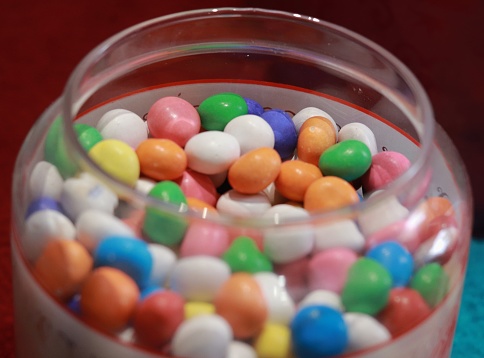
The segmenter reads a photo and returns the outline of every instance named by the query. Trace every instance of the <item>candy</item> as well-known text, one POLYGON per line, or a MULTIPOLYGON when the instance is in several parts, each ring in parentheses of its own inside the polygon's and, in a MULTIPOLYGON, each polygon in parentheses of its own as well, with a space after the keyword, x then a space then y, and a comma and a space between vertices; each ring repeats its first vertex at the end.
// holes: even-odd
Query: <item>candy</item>
POLYGON ((178 179, 174 180, 180 187, 188 200, 189 197, 196 198, 203 201, 212 206, 216 205, 216 202, 219 196, 216 190, 216 188, 213 182, 209 176, 205 175, 189 169, 186 169, 178 179))
POLYGON ((248 109, 248 114, 251 114, 259 116, 264 112, 264 109, 261 104, 254 100, 254 99, 246 97, 244 97, 244 99, 247 105, 248 109))
POLYGON ((308 306, 319 305, 326 306, 334 309, 340 312, 344 312, 344 309, 339 295, 332 291, 326 290, 317 289, 312 291, 311 291, 299 302, 298 306, 298 310, 308 306))
POLYGON ((136 151, 139 161, 141 173, 158 181, 167 180, 173 180, 179 178, 183 173, 187 166, 187 156, 183 149, 176 143, 168 139, 162 139, 150 138, 143 141, 137 146, 136 151))
POLYGON ((271 323, 267 323, 264 327, 262 331, 255 340, 254 347, 258 358, 287 358, 290 352, 291 338, 291 333, 288 327, 285 325, 271 323))
POLYGON ((321 155, 328 149, 336 144, 337 136, 337 132, 335 132, 333 125, 328 119, 317 116, 310 118, 304 122, 299 131, 297 146, 297 155, 300 160, 318 166, 321 155))
POLYGON ((274 271, 280 276, 284 278, 287 290, 292 298, 297 302, 301 300, 307 293, 307 277, 309 258, 305 257, 286 264, 278 264, 274 266, 274 271))
POLYGON ((73 240, 53 240, 46 244, 40 256, 35 263, 34 270, 34 274, 49 292, 56 297, 62 300, 68 299, 78 292, 90 273, 93 265, 93 260, 85 248, 80 244, 73 240))
POLYGON ((100 267, 92 272, 85 281, 81 291, 81 298, 80 303, 82 315, 89 323, 105 331, 112 332, 117 331, 125 327, 133 316, 135 311, 139 296, 139 290, 135 282, 128 275, 117 269, 109 267, 100 267))
POLYGON ((27 218, 32 214, 38 211, 44 210, 48 210, 46 209, 57 211, 62 213, 62 209, 58 201, 50 197, 41 197, 34 199, 30 204, 26 211, 25 218, 27 218))
POLYGON ((372 156, 372 163, 369 169, 362 178, 364 182, 362 182, 364 190, 368 192, 381 189, 403 174, 411 165, 410 161, 401 153, 390 151, 383 151, 372 156))
POLYGON ((261 116, 271 127, 274 133, 275 142, 274 144, 274 148, 279 154, 282 160, 284 160, 292 157, 297 144, 297 131, 290 117, 284 112, 280 110, 273 109, 264 112, 261 116))
POLYGON ((116 139, 124 142, 133 148, 137 148, 140 143, 148 138, 148 132, 146 124, 141 117, 139 117, 136 113, 123 109, 115 109, 107 112, 100 118, 96 126, 100 133, 104 139, 116 139))
POLYGON ((299 132, 302 125, 310 118, 318 116, 318 117, 322 117, 326 119, 332 123, 335 133, 338 133, 338 128, 335 122, 331 116, 326 112, 320 109, 313 107, 306 107, 297 112, 292 119, 298 132, 299 132))
POLYGON ((232 340, 232 332, 230 327, 224 319, 217 315, 200 315, 185 321, 179 326, 172 341, 172 352, 174 356, 188 358, 225 358, 228 352, 229 346, 232 340))
POLYGON ((152 259, 152 268, 149 276, 148 285, 159 287, 163 287, 177 259, 175 254, 172 250, 167 247, 154 243, 150 243, 152 244, 148 244, 148 251, 150 252, 152 259))
POLYGON ((188 102, 181 98, 169 96, 157 100, 150 108, 147 115, 147 124, 151 135, 155 138, 164 138, 172 140, 180 146, 184 147, 187 141, 193 136, 199 132, 201 123, 199 115, 196 109, 188 102))
POLYGON ((216 309, 216 313, 225 319, 231 327, 235 338, 241 339, 245 339, 253 337, 261 331, 267 318, 268 311, 263 294, 259 286, 252 276, 246 273, 235 273, 222 285, 215 298, 214 302, 216 309))
POLYGON ((29 178, 29 186, 30 192, 33 198, 44 197, 42 196, 49 197, 59 201, 61 193, 63 180, 57 168, 49 162, 43 161, 39 161, 34 167, 29 178))
POLYGON ((54 165, 64 179, 72 176, 78 171, 75 163, 69 155, 65 143, 63 120, 61 117, 57 117, 51 125, 46 136, 44 146, 44 160, 54 165))
POLYGON ((200 315, 213 314, 215 313, 215 308, 213 304, 205 302, 186 302, 184 306, 184 309, 185 319, 189 319, 196 316, 200 315))
POLYGON ((118 180, 130 186, 134 186, 140 174, 140 165, 139 160, 135 152, 128 144, 116 139, 106 139, 99 142, 90 149, 89 155, 104 171, 118 180))
POLYGON ((191 224, 187 230, 180 248, 180 257, 203 255, 219 257, 229 248, 229 235, 225 227, 216 224, 200 221, 196 221, 191 224))
POLYGON ((362 313, 350 312, 349 313, 345 313, 343 317, 348 331, 348 345, 346 349, 347 352, 351 352, 371 347, 375 345, 381 344, 390 340, 391 336, 387 329, 377 320, 371 316, 362 313))
POLYGON ((195 135, 188 140, 185 146, 185 152, 187 156, 189 168, 204 174, 217 174, 228 170, 230 166, 240 155, 240 145, 236 138, 230 134, 218 131, 207 131, 195 135))
POLYGON ((205 100, 200 103, 198 110, 203 128, 210 131, 213 130, 223 131, 226 125, 233 119, 239 116, 248 114, 248 107, 244 98, 237 94, 233 93, 219 93, 206 98, 205 100))
POLYGON ((223 253, 222 258, 229 265, 231 272, 243 272, 254 273, 267 271, 271 272, 273 268, 271 263, 268 258, 264 254, 260 252, 255 243, 250 237, 244 236, 240 236, 233 241, 228 249, 223 253))
POLYGON ((344 179, 348 181, 352 181, 361 177, 369 168, 372 162, 371 152, 366 145, 360 141, 348 139, 332 146, 323 152, 318 164, 324 176, 336 176, 344 179))
POLYGON ((248 114, 246 115, 239 116, 231 120, 225 127, 223 131, 235 137, 239 143, 240 147, 240 154, 243 155, 252 150, 263 147, 273 148, 275 143, 274 133, 270 125, 258 115, 248 114))
POLYGON ((352 250, 355 252, 360 252, 363 248, 365 244, 365 239, 354 221, 350 220, 340 220, 338 221, 332 222, 315 226, 314 230, 315 236, 314 252, 318 252, 335 247, 344 247, 352 250))
POLYGON ((259 193, 250 195, 242 194, 234 190, 230 190, 222 195, 217 202, 216 209, 222 214, 238 217, 254 217, 262 214, 272 206, 269 199, 264 193, 259 193))
POLYGON ((366 145, 370 151, 372 156, 378 153, 378 150, 375 136, 371 129, 362 123, 353 122, 345 125, 339 130, 338 137, 339 142, 351 139, 360 141, 366 145))
POLYGON ((432 262, 436 262, 442 265, 448 262, 457 246, 458 238, 458 230, 454 227, 449 227, 441 230, 433 237, 421 244, 414 254, 415 266, 419 268, 424 265, 432 262))
POLYGON ((359 198, 354 188, 346 181, 340 178, 332 176, 327 177, 323 177, 313 181, 307 189, 304 198, 304 208, 309 211, 325 211, 338 209, 358 202, 359 198))
POLYGON ((203 218, 207 218, 207 216, 218 216, 218 214, 217 209, 213 206, 197 198, 191 197, 187 197, 187 204, 189 208, 190 211, 197 213, 203 218))
POLYGON ((151 347, 158 348, 169 342, 179 326, 184 320, 184 300, 179 294, 169 291, 162 291, 151 294, 139 303, 134 314, 133 323, 137 341, 144 345, 151 347))
POLYGON ((283 196, 290 200, 298 201, 302 202, 304 199, 304 194, 311 183, 322 177, 322 173, 317 166, 300 160, 292 160, 290 161, 286 161, 281 164, 279 174, 275 181, 275 187, 283 196))
POLYGON ((359 258, 350 268, 348 272, 348 277, 341 294, 342 302, 346 309, 346 311, 363 313, 371 315, 376 314, 384 308, 388 301, 392 282, 391 277, 384 267, 374 260, 367 258, 359 258))
POLYGON ((263 147, 252 150, 243 155, 234 162, 230 167, 228 173, 228 180, 233 189, 243 194, 256 194, 265 188, 277 178, 281 165, 281 160, 279 155, 274 149, 263 147))
POLYGON ((294 351, 298 357, 317 358, 336 355, 342 353, 347 345, 348 337, 347 329, 341 313, 329 307, 317 305, 305 307, 299 310, 291 323, 292 343, 294 351))
POLYGON ((420 268, 414 275, 410 283, 410 287, 414 289, 421 294, 421 295, 430 307, 433 308, 439 304, 446 294, 449 288, 449 278, 443 269, 442 266, 437 263, 430 263, 420 268))
POLYGON ((96 144, 104 139, 102 134, 95 128, 89 125, 82 123, 75 123, 73 127, 76 133, 78 141, 86 152, 87 152, 96 144))

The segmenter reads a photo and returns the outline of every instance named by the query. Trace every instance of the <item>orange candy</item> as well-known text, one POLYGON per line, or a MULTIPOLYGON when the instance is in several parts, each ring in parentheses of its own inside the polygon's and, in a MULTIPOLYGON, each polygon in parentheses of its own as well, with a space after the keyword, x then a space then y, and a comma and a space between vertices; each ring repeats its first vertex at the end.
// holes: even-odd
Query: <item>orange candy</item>
POLYGON ((318 116, 310 118, 304 122, 300 129, 298 138, 297 151, 298 159, 311 164, 318 166, 319 160, 322 153, 332 145, 336 144, 336 132, 332 123, 328 119, 318 116))
POLYGON ((125 327, 133 315, 140 295, 139 289, 133 279, 123 272, 117 269, 109 267, 100 267, 92 272, 85 282, 81 292, 81 298, 80 302, 82 315, 88 322, 101 329, 111 332, 117 331, 125 327))
POLYGON ((65 300, 71 297, 79 290, 91 271, 93 264, 93 259, 83 245, 76 241, 64 239, 57 239, 49 242, 43 250, 41 255, 36 262, 34 268, 34 273, 47 290, 50 293, 61 300, 65 300))
POLYGON ((266 147, 262 147, 250 151, 243 155, 232 164, 228 172, 228 180, 233 189, 244 194, 256 194, 264 189, 275 180, 279 173, 281 165, 281 159, 278 153, 274 149, 266 147))
POLYGON ((204 201, 194 197, 187 197, 187 204, 190 210, 199 213, 202 217, 206 217, 208 214, 211 215, 218 215, 218 212, 216 208, 209 204, 204 201))
POLYGON ((262 330, 268 314, 268 310, 263 295, 259 286, 249 273, 236 273, 231 276, 222 286, 216 296, 214 301, 216 313, 224 318, 232 328, 235 338, 242 339, 252 338, 262 330))
POLYGON ((141 173, 151 178, 159 181, 164 180, 172 180, 180 177, 187 167, 187 157, 185 152, 182 147, 181 147, 172 140, 166 139, 149 138, 140 143, 136 151, 140 164, 140 169, 141 173))
POLYGON ((328 176, 316 180, 310 185, 306 191, 304 199, 304 208, 309 211, 325 211, 337 209, 357 203, 359 201, 359 197, 356 191, 350 183, 338 177, 328 176))
POLYGON ((312 164, 299 160, 293 160, 282 163, 279 174, 275 182, 276 189, 285 197, 290 200, 301 202, 304 198, 304 195, 307 189, 312 182, 322 177, 322 173, 318 167, 312 164))

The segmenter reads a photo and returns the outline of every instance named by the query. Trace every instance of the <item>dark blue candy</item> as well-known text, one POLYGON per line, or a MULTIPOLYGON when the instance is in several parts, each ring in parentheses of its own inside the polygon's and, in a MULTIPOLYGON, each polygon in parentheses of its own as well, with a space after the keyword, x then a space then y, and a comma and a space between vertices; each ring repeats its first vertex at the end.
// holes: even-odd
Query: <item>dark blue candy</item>
POLYGON ((138 239, 126 237, 110 236, 102 240, 99 244, 94 253, 94 263, 95 267, 107 266, 116 268, 124 272, 132 278, 141 289, 148 286, 153 264, 153 259, 146 242, 138 239))
POLYGON ((45 210, 53 210, 58 211, 62 213, 62 209, 59 203, 54 199, 50 197, 40 197, 38 198, 33 200, 28 207, 25 216, 25 218, 27 218, 34 213, 38 211, 45 210))
POLYGON ((405 247, 398 243, 393 241, 389 241, 377 245, 372 248, 366 253, 366 257, 370 258, 378 262, 388 270, 392 278, 392 286, 395 287, 407 286, 413 272, 414 266, 414 261, 412 256, 408 250, 405 247))
POLYGON ((313 305, 302 308, 296 315, 290 324, 293 348, 297 357, 312 358, 318 358, 331 356, 340 354, 345 350, 348 343, 348 331, 342 315, 339 311, 329 307, 321 305, 313 305))
POLYGON ((81 314, 80 299, 80 295, 75 295, 67 304, 67 306, 71 312, 75 313, 76 314, 81 314))
POLYGON ((248 109, 248 114, 252 114, 254 115, 261 116, 264 111, 263 107, 257 102, 254 100, 250 98, 244 97, 244 99, 247 105, 248 109))
POLYGON ((279 154, 283 160, 292 158, 297 145, 297 130, 290 116, 284 111, 276 109, 272 109, 265 112, 260 116, 270 125, 274 132, 275 140, 274 148, 279 154))

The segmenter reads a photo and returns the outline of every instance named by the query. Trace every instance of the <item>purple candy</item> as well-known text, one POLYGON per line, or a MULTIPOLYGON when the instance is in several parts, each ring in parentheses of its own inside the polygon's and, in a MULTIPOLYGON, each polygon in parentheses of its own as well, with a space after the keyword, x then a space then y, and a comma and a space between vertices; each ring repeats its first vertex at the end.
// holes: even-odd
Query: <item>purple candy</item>
POLYGON ((33 200, 30 204, 26 211, 25 218, 27 218, 34 213, 38 211, 45 210, 54 210, 63 213, 62 209, 59 203, 54 199, 50 197, 40 197, 38 198, 33 200))
POLYGON ((247 105, 248 109, 248 114, 252 114, 254 115, 261 116, 264 111, 263 107, 257 102, 254 100, 250 98, 244 97, 244 99, 247 105))
POLYGON ((290 116, 284 111, 276 109, 272 109, 265 112, 260 116, 270 125, 274 132, 275 140, 274 148, 279 154, 283 160, 292 158, 297 145, 297 130, 290 116))

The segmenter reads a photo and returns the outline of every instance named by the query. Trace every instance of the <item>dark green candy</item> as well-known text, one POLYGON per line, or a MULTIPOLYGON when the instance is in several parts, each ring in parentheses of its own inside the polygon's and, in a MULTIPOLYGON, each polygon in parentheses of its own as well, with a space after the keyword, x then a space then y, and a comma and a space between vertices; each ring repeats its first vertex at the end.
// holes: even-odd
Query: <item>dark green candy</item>
POLYGON ((216 130, 223 131, 226 125, 234 118, 248 113, 247 103, 243 97, 234 93, 219 93, 211 96, 205 99, 198 107, 198 112, 200 116, 202 127, 208 130, 216 130))
POLYGON ((240 236, 234 240, 229 248, 225 252, 221 258, 230 266, 232 272, 245 272, 253 274, 259 272, 272 272, 273 268, 270 261, 257 247, 254 241, 250 237, 244 236, 240 236))

